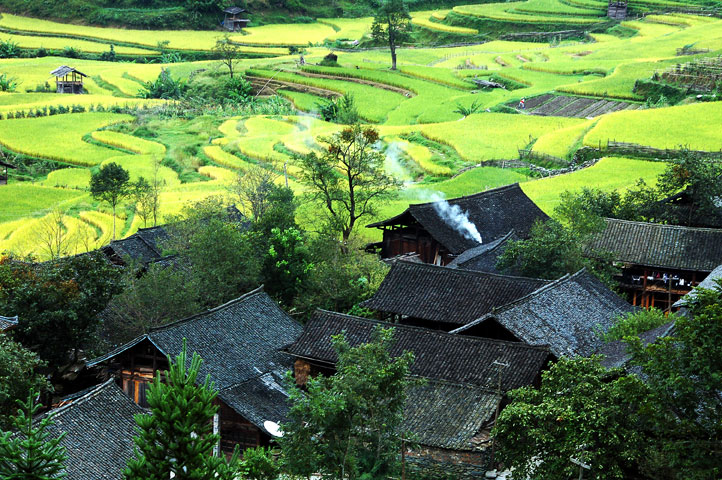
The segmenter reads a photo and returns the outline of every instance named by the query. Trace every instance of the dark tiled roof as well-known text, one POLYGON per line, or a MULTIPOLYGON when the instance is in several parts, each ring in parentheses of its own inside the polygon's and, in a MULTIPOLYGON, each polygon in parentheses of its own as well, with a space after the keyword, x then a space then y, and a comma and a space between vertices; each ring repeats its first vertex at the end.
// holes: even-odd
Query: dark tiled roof
POLYGON ((283 384, 283 377, 286 370, 278 370, 251 379, 234 386, 219 391, 219 398, 230 407, 252 423, 270 435, 274 434, 267 429, 267 421, 279 424, 286 422, 288 411, 288 394, 283 384))
POLYGON ((331 336, 344 332, 351 346, 369 342, 375 325, 395 328, 395 342, 390 353, 396 357, 405 351, 412 351, 416 356, 410 372, 414 375, 460 383, 496 388, 498 377, 497 368, 491 363, 498 361, 512 365, 502 371, 502 387, 504 391, 532 384, 548 360, 550 353, 547 347, 526 345, 518 342, 509 342, 476 337, 449 334, 429 329, 386 323, 348 315, 319 310, 305 326, 303 332, 296 342, 285 350, 292 355, 327 364, 333 364, 338 360, 331 342, 331 336))
POLYGON ((235 14, 233 15, 241 13, 245 11, 244 9, 236 6, 232 6, 234 7, 229 7, 223 10, 225 12, 223 13, 235 14))
POLYGON ((161 243, 169 239, 168 234, 164 227, 160 226, 155 227, 139 229, 136 233, 124 239, 112 241, 110 244, 101 249, 107 256, 122 259, 129 257, 133 260, 145 264, 159 260, 163 257, 161 243))
POLYGON ((13 317, 8 317, 0 316, 0 332, 2 332, 14 327, 17 326, 18 322, 18 318, 17 316, 13 317))
POLYGON ((476 319, 489 312, 495 307, 506 304, 531 293, 549 282, 545 280, 502 275, 399 261, 393 265, 375 295, 361 304, 369 309, 453 325, 463 325, 476 319))
POLYGON ((69 458, 65 464, 69 480, 119 480, 123 478, 122 471, 133 454, 133 438, 136 426, 134 415, 146 412, 131 400, 117 385, 114 380, 110 380, 76 397, 70 403, 51 411, 55 424, 48 429, 52 437, 56 437, 63 433, 67 434, 60 444, 65 446, 69 458))
POLYGON ((409 391, 405 409, 403 427, 415 436, 419 444, 433 447, 458 450, 474 450, 473 439, 483 427, 492 421, 500 397, 495 393, 477 386, 459 384, 436 380, 427 380, 426 384, 413 387, 409 391))
MULTIPOLYGON (((447 200, 451 206, 458 205, 463 212, 467 212, 469 220, 474 224, 481 235, 482 242, 490 242, 504 236, 513 229, 522 238, 526 238, 536 219, 544 221, 550 218, 533 203, 516 183, 473 195, 447 200)), ((452 254, 459 255, 470 248, 478 246, 478 242, 465 236, 445 221, 437 211, 440 201, 421 204, 411 205, 402 214, 386 220, 368 225, 368 227, 378 227, 397 224, 415 220, 452 254)))
POLYGON ((695 228, 629 221, 614 219, 605 219, 608 227, 598 235, 592 246, 597 249, 612 252, 614 260, 622 262, 654 267, 709 272, 722 263, 722 229, 695 228))
MULTIPOLYGON (((602 345, 597 353, 605 356, 600 363, 607 368, 624 367, 631 357, 628 353, 627 345, 623 340, 618 340, 602 345)), ((675 322, 671 321, 660 326, 638 335, 645 346, 654 342, 658 339, 671 335, 674 329, 675 322)))
POLYGON ((509 240, 516 240, 517 238, 513 230, 504 236, 492 242, 474 247, 464 252, 449 263, 446 267, 495 273, 500 273, 496 266, 498 259, 505 252, 509 240))
POLYGON ((588 356, 595 352, 601 344, 598 331, 604 332, 614 324, 614 318, 621 314, 633 311, 634 307, 610 290, 591 274, 582 270, 572 275, 568 275, 511 304, 504 306, 453 332, 458 333, 487 321, 495 320, 520 340, 532 345, 541 344, 548 344, 555 356, 588 356))
POLYGON ((187 352, 196 352, 203 358, 200 379, 209 373, 216 387, 220 390, 280 368, 290 368, 289 358, 278 351, 296 340, 302 328, 297 322, 292 319, 260 288, 223 305, 186 319, 153 329, 148 333, 87 364, 93 366, 111 358, 146 339, 150 341, 163 353, 174 357, 181 352, 183 338, 187 339, 187 352))

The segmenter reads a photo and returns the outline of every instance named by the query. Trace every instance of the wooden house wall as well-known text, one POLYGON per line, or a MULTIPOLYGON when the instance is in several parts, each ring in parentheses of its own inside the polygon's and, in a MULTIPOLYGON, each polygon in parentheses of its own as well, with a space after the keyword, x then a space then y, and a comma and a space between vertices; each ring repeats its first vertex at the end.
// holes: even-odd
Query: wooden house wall
MULTIPOLYGON (((110 361, 109 372, 116 377, 123 391, 142 407, 147 407, 146 392, 155 375, 169 368, 167 360, 152 343, 146 340, 123 352, 110 361)), ((270 442, 269 436, 222 401, 216 399, 216 404, 219 405, 219 417, 221 441, 221 450, 225 453, 230 455, 237 444, 241 450, 258 446, 267 446, 270 442)))
POLYGON ((383 233, 382 250, 382 258, 392 258, 399 255, 414 253, 418 254, 421 261, 425 263, 440 265, 445 265, 452 260, 445 248, 423 229, 419 227, 412 226, 410 227, 393 227, 389 229, 385 229, 383 233))
POLYGON ((631 305, 647 308, 656 308, 662 310, 666 310, 677 301, 692 290, 696 286, 707 276, 709 272, 694 271, 675 269, 666 269, 641 265, 629 264, 623 266, 621 273, 615 276, 621 291, 631 305), (665 273, 668 280, 664 281, 665 273))

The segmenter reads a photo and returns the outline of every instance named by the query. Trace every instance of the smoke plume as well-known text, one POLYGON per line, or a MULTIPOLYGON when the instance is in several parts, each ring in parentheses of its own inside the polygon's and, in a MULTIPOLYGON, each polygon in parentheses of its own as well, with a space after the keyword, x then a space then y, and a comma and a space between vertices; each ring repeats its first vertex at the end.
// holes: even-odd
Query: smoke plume
POLYGON ((474 223, 469 220, 468 213, 461 210, 460 205, 450 205, 443 196, 437 193, 432 193, 431 200, 434 208, 438 215, 449 225, 463 235, 467 239, 476 241, 481 244, 482 240, 480 233, 474 223))

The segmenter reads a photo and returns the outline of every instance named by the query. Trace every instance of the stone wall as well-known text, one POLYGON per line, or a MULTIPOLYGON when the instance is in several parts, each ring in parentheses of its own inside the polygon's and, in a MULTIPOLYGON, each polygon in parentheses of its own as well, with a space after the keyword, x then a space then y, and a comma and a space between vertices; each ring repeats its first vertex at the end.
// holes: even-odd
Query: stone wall
POLYGON ((489 459, 489 450, 473 451, 461 451, 422 446, 406 454, 408 480, 450 480, 483 479, 489 459))

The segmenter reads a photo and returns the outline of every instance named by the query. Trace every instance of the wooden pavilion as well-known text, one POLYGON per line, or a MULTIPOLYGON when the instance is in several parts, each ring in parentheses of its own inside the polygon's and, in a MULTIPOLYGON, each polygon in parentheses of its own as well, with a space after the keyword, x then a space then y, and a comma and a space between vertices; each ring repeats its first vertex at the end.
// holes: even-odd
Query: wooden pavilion
POLYGON ((63 65, 63 66, 57 68, 51 72, 51 75, 55 76, 56 78, 57 93, 63 93, 80 94, 84 93, 83 82, 83 77, 87 77, 87 75, 79 71, 74 68, 63 65))
POLYGON ((4 185, 8 183, 8 169, 13 169, 17 168, 15 166, 0 159, 0 169, 2 169, 2 172, 0 174, 0 185, 4 185))
POLYGON ((240 31, 247 26, 250 20, 246 18, 241 18, 242 13, 246 12, 246 10, 236 6, 226 8, 223 12, 224 12, 225 16, 224 17, 223 26, 226 30, 235 32, 236 31, 240 31))

